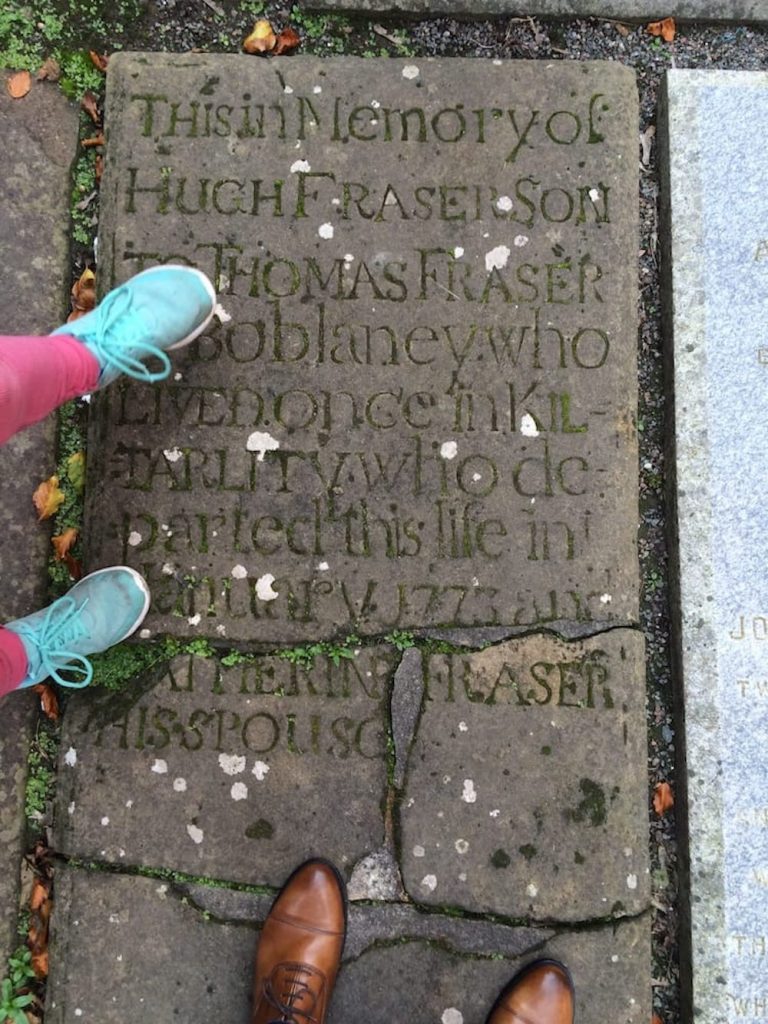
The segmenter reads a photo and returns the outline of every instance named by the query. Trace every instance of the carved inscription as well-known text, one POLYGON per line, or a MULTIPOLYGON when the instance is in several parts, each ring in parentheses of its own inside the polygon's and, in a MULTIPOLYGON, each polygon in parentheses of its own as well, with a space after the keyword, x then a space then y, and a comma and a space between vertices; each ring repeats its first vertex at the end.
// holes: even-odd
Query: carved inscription
POLYGON ((633 182, 627 145, 633 105, 632 84, 618 68, 607 87, 580 70, 505 66, 426 62, 411 79, 403 62, 294 61, 288 75, 256 62, 235 61, 224 77, 208 58, 191 63, 168 57, 137 77, 129 56, 111 70, 109 113, 114 127, 105 185, 108 258, 116 282, 158 262, 177 261, 201 268, 216 282, 222 315, 180 358, 178 372, 153 389, 124 383, 105 394, 98 409, 99 463, 92 503, 95 559, 133 564, 150 580, 154 627, 238 639, 295 640, 342 627, 373 631, 431 625, 472 626, 631 618, 636 614, 634 412, 633 182))

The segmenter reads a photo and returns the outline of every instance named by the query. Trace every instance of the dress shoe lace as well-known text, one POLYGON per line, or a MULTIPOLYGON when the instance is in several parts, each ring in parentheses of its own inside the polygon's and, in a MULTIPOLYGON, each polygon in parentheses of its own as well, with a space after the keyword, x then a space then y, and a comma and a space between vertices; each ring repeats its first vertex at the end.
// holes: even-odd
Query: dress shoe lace
POLYGON ((88 602, 87 598, 79 604, 71 598, 64 596, 48 608, 39 627, 20 624, 17 628, 18 635, 27 638, 37 651, 41 666, 49 676, 63 687, 82 688, 90 683, 94 670, 89 661, 79 653, 67 650, 68 646, 73 645, 87 635, 87 630, 82 620, 82 614, 88 602), (72 681, 64 678, 60 674, 63 669, 82 674, 82 679, 72 681))
POLYGON ((104 370, 109 373, 120 372, 139 380, 151 383, 165 379, 171 371, 171 361, 164 351, 147 340, 157 335, 147 311, 138 311, 134 307, 130 291, 125 288, 116 288, 93 310, 97 319, 93 330, 88 330, 88 343, 104 370), (160 360, 163 368, 158 372, 149 371, 142 360, 150 357, 160 360))
POLYGON ((279 992, 273 982, 274 975, 265 983, 264 992, 269 1003, 279 1015, 270 1019, 266 1024, 319 1024, 319 1019, 314 1013, 317 1002, 317 994, 309 985, 309 981, 318 981, 317 972, 300 964, 286 964, 279 973, 279 992))

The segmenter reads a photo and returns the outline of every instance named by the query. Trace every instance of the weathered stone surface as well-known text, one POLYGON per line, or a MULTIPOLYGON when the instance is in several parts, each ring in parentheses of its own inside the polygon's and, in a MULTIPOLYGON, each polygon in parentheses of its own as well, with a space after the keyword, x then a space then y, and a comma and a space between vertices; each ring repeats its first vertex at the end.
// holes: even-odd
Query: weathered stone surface
POLYGON ((685 732, 687 799, 684 811, 690 849, 688 966, 684 1015, 706 1024, 738 1019, 760 1020, 766 1017, 765 967, 768 944, 768 805, 765 784, 768 767, 768 709, 765 667, 768 644, 768 576, 765 563, 765 539, 768 526, 764 487, 768 469, 765 418, 768 354, 765 325, 768 315, 768 175, 762 142, 768 129, 768 74, 676 71, 667 75, 663 132, 669 244, 667 253, 668 325, 674 348, 674 363, 678 592, 674 606, 685 732))
POLYGON ((400 811, 403 878, 408 892, 418 902, 541 920, 575 921, 637 913, 648 905, 645 703, 642 636, 636 631, 615 630, 589 640, 566 643, 547 637, 533 636, 473 654, 424 656, 424 706, 409 758, 400 811))
POLYGON ((675 0, 662 4, 655 0, 528 0, 524 3, 519 0, 424 0, 312 0, 310 6, 320 9, 371 12, 405 12, 426 15, 471 15, 483 17, 498 15, 513 15, 555 17, 593 17, 647 22, 669 16, 691 21, 762 22, 768 21, 768 3, 764 0, 675 0))
POLYGON ((151 678, 119 695, 88 693, 71 697, 64 723, 57 795, 56 847, 75 857, 167 868, 244 882, 278 884, 289 866, 320 852, 345 867, 384 845, 384 808, 387 792, 387 739, 389 692, 396 659, 390 648, 366 648, 353 658, 318 657, 309 671, 276 656, 226 668, 213 659, 186 656, 175 659, 160 681, 151 678))
MULTIPOLYGON (((0 328, 5 334, 45 333, 61 323, 67 295, 69 169, 77 143, 77 113, 55 87, 37 83, 23 101, 11 100, 5 88, 6 73, 0 73, 0 204, 0 260, 7 284, 0 292, 0 328)), ((0 523, 3 540, 0 550, 0 623, 25 615, 45 603, 49 530, 39 524, 30 498, 36 484, 54 471, 54 416, 22 433, 0 448, 0 477, 2 484, 0 523)), ((15 910, 18 901, 19 867, 23 841, 27 754, 37 702, 33 694, 15 694, 0 701, 0 908, 0 964, 17 942, 15 910)))
MULTIPOLYGON (((247 1021, 257 928, 270 904, 268 898, 226 893, 227 917, 203 916, 201 904, 182 887, 147 878, 107 875, 62 868, 58 874, 51 973, 46 1014, 48 1024, 75 1024, 88 1020, 104 1024, 123 1024, 127 1020, 183 1020, 191 1024, 207 1024, 212 1020, 247 1021)), ((328 1020, 330 1024, 351 1024, 360 1020, 361 1006, 371 1024, 390 1024, 394 1020, 431 1024, 453 1007, 468 1024, 482 1022, 498 992, 523 961, 535 955, 554 955, 566 960, 573 970, 577 994, 577 1019, 583 1024, 601 1024, 608 1019, 644 1024, 651 1017, 648 990, 642 980, 648 959, 647 931, 639 921, 553 936, 548 932, 497 927, 499 946, 495 958, 463 957, 417 939, 378 949, 376 942, 390 943, 392 936, 373 931, 361 940, 361 931, 380 908, 351 909, 349 941, 328 1020), (520 944, 513 944, 500 933, 522 934, 520 944)), ((429 915, 422 918, 421 933, 436 938, 488 926, 429 915)))
POLYGON ((110 62, 107 118, 110 135, 102 198, 101 248, 105 279, 123 280, 143 266, 170 259, 189 260, 217 278, 224 320, 178 358, 176 375, 155 388, 122 384, 100 395, 94 423, 89 536, 91 566, 127 561, 148 576, 154 598, 147 629, 241 641, 295 641, 351 630, 517 625, 563 620, 631 621, 637 617, 635 380, 636 96, 632 73, 614 64, 317 59, 300 57, 279 65, 235 56, 118 55, 110 62))

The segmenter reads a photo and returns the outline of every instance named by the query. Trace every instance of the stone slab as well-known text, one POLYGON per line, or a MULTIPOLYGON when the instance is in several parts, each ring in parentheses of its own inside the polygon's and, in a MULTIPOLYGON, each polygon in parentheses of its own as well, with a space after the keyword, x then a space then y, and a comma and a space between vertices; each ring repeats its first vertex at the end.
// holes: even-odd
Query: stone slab
POLYGON ((635 621, 637 616, 636 356, 637 100, 633 73, 615 64, 297 58, 279 64, 237 56, 117 54, 108 72, 108 140, 100 232, 103 281, 122 281, 144 266, 171 259, 193 262, 217 279, 223 321, 177 358, 174 377, 153 388, 122 383, 99 396, 93 421, 88 538, 90 567, 126 561, 146 574, 154 596, 147 629, 247 642, 292 642, 352 630, 372 634, 396 628, 511 626, 557 621, 635 621))
MULTIPOLYGON (((22 101, 12 100, 5 89, 6 73, 0 71, 0 209, 0 259, 6 285, 0 293, 0 322, 6 334, 45 333, 61 323, 66 305, 68 277, 69 171, 77 146, 77 113, 56 87, 38 82, 22 101)), ((31 497, 37 483, 51 474, 54 467, 55 416, 21 433, 0 449, 0 477, 2 484, 0 523, 3 539, 0 549, 0 623, 27 614, 45 603, 50 530, 38 524, 31 497)), ((24 799, 28 749, 38 701, 32 694, 15 694, 0 701, 0 908, 0 965, 17 943, 15 911, 18 901, 20 860, 24 841, 24 799)))
POLYGON ((216 659, 185 656, 175 659, 159 681, 156 676, 134 681, 122 695, 94 692, 72 695, 63 724, 54 845, 60 852, 83 859, 167 869, 255 884, 279 884, 287 865, 321 852, 345 867, 384 845, 388 766, 387 745, 390 682, 396 665, 392 648, 366 648, 353 658, 318 657, 309 671, 276 656, 225 668, 216 659))
POLYGON ((644 664, 642 635, 636 631, 614 630, 588 640, 568 643, 537 635, 472 654, 424 654, 422 666, 411 666, 421 676, 422 712, 409 753, 399 809, 403 879, 408 894, 419 903, 539 920, 576 921, 638 913, 648 906, 649 897, 644 664))
MULTIPOLYGON (((268 907, 268 898, 241 893, 218 893, 198 887, 194 891, 155 879, 85 872, 62 867, 58 873, 46 1015, 49 1024, 122 1024, 127 1020, 184 1020, 191 1024, 206 1024, 211 1020, 247 1021, 257 930, 268 907), (207 910, 209 896, 222 917, 207 910)), ((390 1024, 392 1019, 431 1024, 452 1008, 468 1024, 481 1024, 498 992, 522 963, 536 955, 554 955, 567 961, 573 970, 577 995, 577 1019, 583 1024, 602 1024, 606 1019, 645 1024, 651 1013, 648 987, 642 981, 648 958, 647 930, 641 921, 558 934, 497 926, 499 949, 473 957, 442 942, 441 936, 463 930, 470 945, 475 922, 425 915, 403 908, 409 920, 422 919, 416 930, 405 921, 385 937, 369 930, 380 907, 351 907, 349 941, 328 1019, 329 1024, 351 1024, 360 1020, 361 1005, 370 1024, 390 1024), (432 938, 406 940, 414 930, 432 938), (514 941, 523 932, 523 943, 514 941)))
POLYGON ((768 576, 764 546, 768 523, 764 485, 768 468, 765 402, 768 383, 768 178, 763 141, 768 130, 768 77, 765 73, 672 71, 666 78, 663 117, 665 196, 669 240, 666 265, 667 323, 673 345, 674 425, 678 578, 675 606, 680 687, 685 734, 686 805, 682 807, 689 845, 687 969, 686 1008, 702 1024, 765 1019, 768 1003, 765 975, 768 929, 768 803, 764 784, 768 771, 768 685, 764 679, 768 638, 768 576))
POLYGON ((764 0, 715 0, 671 0, 667 4, 656 0, 528 0, 524 3, 519 0, 312 0, 309 6, 316 9, 368 12, 411 13, 426 16, 446 16, 465 15, 479 17, 507 16, 511 15, 562 18, 578 18, 591 17, 646 22, 672 16, 681 21, 726 22, 768 22, 768 3, 764 0))

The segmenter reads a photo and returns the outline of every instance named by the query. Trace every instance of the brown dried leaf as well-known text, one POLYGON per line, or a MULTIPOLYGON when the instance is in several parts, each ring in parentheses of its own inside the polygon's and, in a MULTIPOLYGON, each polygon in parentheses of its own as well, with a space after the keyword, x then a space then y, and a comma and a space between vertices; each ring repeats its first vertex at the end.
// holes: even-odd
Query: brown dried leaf
POLYGON ((69 552, 78 537, 78 530, 73 527, 69 527, 60 534, 52 537, 51 542, 55 550, 55 556, 57 561, 62 561, 69 552))
POLYGON ((58 81, 61 75, 61 69, 59 63, 52 57, 48 57, 41 66, 36 75, 37 81, 48 80, 54 82, 58 81))
POLYGON ((622 23, 617 22, 614 26, 616 30, 621 36, 626 37, 630 34, 630 27, 622 23))
POLYGON ((661 1017, 656 1013, 652 1014, 652 1019, 651 1024, 663 1024, 661 1017))
POLYGON ((90 268, 86 268, 73 286, 71 292, 71 299, 73 311, 68 318, 67 322, 71 322, 93 309, 96 304, 96 281, 95 274, 90 268))
POLYGON ((56 512, 64 500, 65 496, 63 491, 59 487, 59 478, 56 474, 41 483, 35 491, 32 498, 40 520, 48 519, 56 512))
POLYGON ((86 91, 81 100, 81 107, 97 126, 101 124, 101 117, 98 108, 98 104, 97 97, 90 91, 86 91))
POLYGON ((661 782, 656 785, 654 795, 653 804, 656 814, 660 817, 674 806, 674 796, 671 786, 666 782, 661 782))
POLYGON ((104 160, 102 154, 97 154, 95 161, 95 180, 97 184, 99 184, 103 175, 104 164, 104 160))
POLYGON ((46 717, 54 721, 58 720, 59 716, 59 708, 58 699, 52 687, 47 684, 37 684, 32 689, 40 695, 41 708, 46 717))
POLYGON ((23 98, 30 91, 32 84, 31 72, 24 70, 11 75, 6 82, 6 89, 11 98, 18 99, 23 98))
POLYGON ((48 976, 49 968, 49 959, 48 948, 36 954, 31 957, 31 965, 35 973, 38 978, 44 978, 48 976))
POLYGON ((674 18, 668 17, 659 21, 647 24, 647 31, 654 36, 661 36, 666 42, 670 42, 674 41, 676 33, 676 26, 674 18))
POLYGON ((274 55, 280 55, 292 51, 300 45, 301 39, 298 32, 293 27, 289 26, 278 34, 276 45, 273 51, 274 55))
POLYGON ((67 553, 63 560, 71 578, 76 581, 82 578, 83 574, 83 568, 81 562, 67 553))
POLYGON ((102 72, 106 73, 109 59, 108 55, 104 54, 99 54, 91 49, 89 52, 89 56, 92 62, 97 69, 102 72))
POLYGON ((243 48, 246 53, 264 53, 272 51, 275 47, 277 42, 277 38, 269 21, 265 19, 259 19, 255 24, 253 30, 246 38, 243 43, 243 48))
POLYGON ((86 148, 96 146, 101 146, 105 144, 105 138, 103 133, 99 133, 95 135, 81 140, 81 145, 86 148))
POLYGON ((29 909, 33 911, 37 911, 49 897, 50 888, 50 884, 43 881, 38 877, 35 877, 33 883, 29 901, 29 909))

